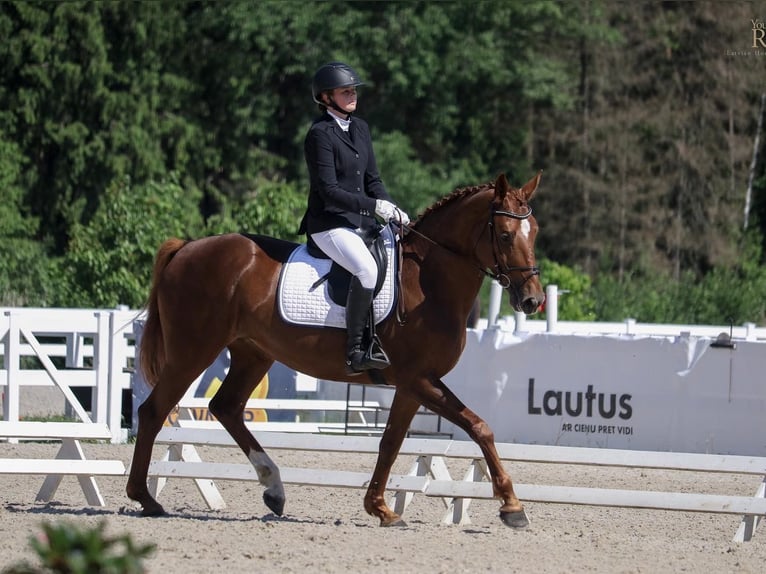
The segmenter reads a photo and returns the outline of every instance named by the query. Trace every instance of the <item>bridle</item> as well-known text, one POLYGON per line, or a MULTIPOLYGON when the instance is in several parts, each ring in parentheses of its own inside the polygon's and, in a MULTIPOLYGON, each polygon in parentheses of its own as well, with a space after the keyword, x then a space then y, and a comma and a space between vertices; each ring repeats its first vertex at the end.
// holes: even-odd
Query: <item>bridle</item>
MULTIPOLYGON (((510 211, 498 210, 493 207, 491 210, 488 225, 491 235, 491 240, 494 263, 494 272, 488 271, 482 268, 482 272, 487 276, 497 281, 505 289, 513 287, 518 296, 521 287, 532 277, 541 274, 538 266, 502 266, 497 253, 501 250, 498 241, 494 220, 496 216, 503 216, 518 220, 527 220, 532 214, 532 210, 530 206, 526 213, 521 214, 510 211), (519 285, 513 285, 508 274, 514 271, 529 272, 519 285)), ((476 246, 483 235, 483 231, 474 247, 474 254, 476 246)))
MULTIPOLYGON (((517 213, 512 211, 500 210, 491 205, 487 224, 478 237, 472 251, 474 257, 478 260, 476 256, 476 248, 488 227, 491 235, 490 240, 494 262, 492 270, 488 269, 479 261, 476 267, 482 274, 498 282, 503 289, 512 289, 517 300, 521 300, 521 289, 531 278, 540 274, 539 266, 508 266, 501 263, 498 255, 501 250, 494 221, 497 216, 507 217, 518 220, 527 220, 532 214, 531 206, 526 213, 517 213), (509 274, 513 272, 527 273, 519 284, 514 284, 511 280, 509 274)), ((430 243, 458 257, 465 258, 465 255, 458 253, 434 240, 408 225, 401 225, 401 219, 398 223, 400 240, 404 238, 405 231, 412 233, 424 239, 430 243)), ((399 289, 399 295, 397 309, 397 321, 403 325, 406 321, 406 312, 404 307, 401 277, 403 258, 401 246, 398 251, 399 255, 398 275, 399 289)))

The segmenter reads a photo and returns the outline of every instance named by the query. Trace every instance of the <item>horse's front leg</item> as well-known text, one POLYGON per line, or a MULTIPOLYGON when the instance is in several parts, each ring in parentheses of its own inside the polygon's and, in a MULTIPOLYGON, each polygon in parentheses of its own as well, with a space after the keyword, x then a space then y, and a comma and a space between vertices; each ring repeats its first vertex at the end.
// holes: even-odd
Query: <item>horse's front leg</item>
POLYGON ((422 381, 422 384, 412 389, 416 394, 418 400, 427 408, 463 429, 480 448, 485 458, 492 482, 494 495, 503 501, 500 511, 500 519, 509 527, 520 528, 528 526, 529 522, 522 504, 515 494, 511 477, 505 470, 495 447, 494 435, 487 423, 462 403, 446 386, 439 378, 428 381, 422 381))
POLYGON ((385 489, 392 468, 411 422, 420 405, 416 400, 397 391, 394 396, 387 424, 380 441, 378 458, 364 500, 365 511, 379 518, 381 526, 405 525, 400 516, 389 508, 385 500, 385 489))

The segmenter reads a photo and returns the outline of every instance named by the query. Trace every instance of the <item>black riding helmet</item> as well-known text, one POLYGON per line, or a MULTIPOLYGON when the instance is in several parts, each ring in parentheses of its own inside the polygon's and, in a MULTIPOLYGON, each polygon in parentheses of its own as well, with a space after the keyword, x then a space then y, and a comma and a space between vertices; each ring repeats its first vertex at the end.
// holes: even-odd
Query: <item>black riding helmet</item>
POLYGON ((323 92, 338 88, 351 86, 356 87, 364 84, 354 69, 344 63, 338 62, 334 62, 323 65, 319 68, 314 76, 312 84, 312 91, 313 99, 317 104, 326 105, 321 100, 319 96, 323 92))

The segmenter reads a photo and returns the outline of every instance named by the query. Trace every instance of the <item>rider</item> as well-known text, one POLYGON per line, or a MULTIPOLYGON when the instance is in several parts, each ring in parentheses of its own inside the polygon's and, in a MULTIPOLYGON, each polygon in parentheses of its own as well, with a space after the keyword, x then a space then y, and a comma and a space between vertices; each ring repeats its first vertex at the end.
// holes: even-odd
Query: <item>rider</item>
POLYGON ((362 341, 377 280, 377 266, 360 233, 376 225, 374 214, 386 222, 394 220, 405 225, 409 223, 409 217, 393 204, 378 174, 368 123, 353 115, 357 106, 357 87, 363 84, 356 72, 345 63, 333 62, 319 68, 313 77, 312 92, 314 101, 319 104, 322 115, 314 121, 305 138, 304 151, 310 179, 308 206, 300 228, 328 257, 351 273, 346 309, 347 337, 347 373, 356 374, 366 370, 386 368, 390 364, 385 356, 371 356, 362 349, 362 341))

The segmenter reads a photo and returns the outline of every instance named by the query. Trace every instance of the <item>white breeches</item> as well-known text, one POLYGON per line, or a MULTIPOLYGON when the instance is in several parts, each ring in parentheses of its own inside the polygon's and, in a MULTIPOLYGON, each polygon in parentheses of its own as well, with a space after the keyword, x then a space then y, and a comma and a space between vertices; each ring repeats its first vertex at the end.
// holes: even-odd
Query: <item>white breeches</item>
POLYGON ((357 277, 363 288, 368 289, 373 289, 377 281, 377 265, 372 255, 362 239, 354 230, 347 228, 337 228, 312 234, 312 238, 318 247, 331 259, 357 277))

